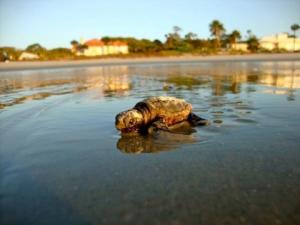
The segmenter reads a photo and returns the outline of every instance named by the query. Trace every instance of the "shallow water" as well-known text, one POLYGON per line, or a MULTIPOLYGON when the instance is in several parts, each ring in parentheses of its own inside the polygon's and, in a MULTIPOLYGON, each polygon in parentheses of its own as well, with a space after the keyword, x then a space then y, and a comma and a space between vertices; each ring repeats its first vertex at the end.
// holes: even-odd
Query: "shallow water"
POLYGON ((0 216, 0 224, 210 224, 300 224, 300 218, 300 118, 300 61, 269 62, 233 62, 156 64, 71 68, 0 72, 0 216), (194 112, 210 120, 210 125, 203 127, 189 128, 173 133, 160 132, 150 136, 121 137, 114 127, 114 117, 119 112, 132 107, 138 101, 152 95, 167 95, 183 98, 192 103, 194 112))

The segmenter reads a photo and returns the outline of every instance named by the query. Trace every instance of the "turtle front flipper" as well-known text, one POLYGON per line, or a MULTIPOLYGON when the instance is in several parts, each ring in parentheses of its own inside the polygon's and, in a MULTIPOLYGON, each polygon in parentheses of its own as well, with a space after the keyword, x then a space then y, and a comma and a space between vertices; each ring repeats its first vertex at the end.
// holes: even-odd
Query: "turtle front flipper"
POLYGON ((154 122, 153 122, 148 129, 148 133, 150 134, 156 131, 160 130, 165 131, 169 131, 169 129, 165 122, 162 120, 158 120, 154 122))
POLYGON ((193 126, 201 126, 208 125, 209 121, 208 123, 208 120, 205 119, 200 117, 193 113, 190 113, 189 117, 188 115, 188 120, 191 124, 193 126))
POLYGON ((151 134, 158 131, 164 131, 176 134, 191 134, 195 132, 196 132, 196 130, 192 128, 192 127, 189 121, 185 120, 172 125, 167 126, 164 122, 158 121, 154 122, 148 129, 148 133, 151 134))

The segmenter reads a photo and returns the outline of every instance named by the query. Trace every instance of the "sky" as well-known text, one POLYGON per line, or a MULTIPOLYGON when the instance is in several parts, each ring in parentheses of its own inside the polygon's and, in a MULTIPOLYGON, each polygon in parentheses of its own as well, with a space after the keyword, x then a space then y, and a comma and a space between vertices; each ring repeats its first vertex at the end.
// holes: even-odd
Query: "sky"
POLYGON ((156 39, 165 40, 164 35, 172 31, 172 27, 176 25, 183 29, 182 33, 195 32, 201 39, 210 37, 208 25, 212 20, 217 19, 223 23, 228 33, 237 28, 244 36, 249 28, 256 36, 260 37, 281 32, 290 32, 290 26, 295 23, 300 24, 300 0, 183 0, 123 0, 83 0, 79 1, 75 0, 0 0, 0 46, 13 46, 19 48, 24 48, 33 43, 39 43, 47 48, 64 47, 70 47, 70 41, 74 40, 98 38, 102 36, 129 36, 139 38, 156 39))

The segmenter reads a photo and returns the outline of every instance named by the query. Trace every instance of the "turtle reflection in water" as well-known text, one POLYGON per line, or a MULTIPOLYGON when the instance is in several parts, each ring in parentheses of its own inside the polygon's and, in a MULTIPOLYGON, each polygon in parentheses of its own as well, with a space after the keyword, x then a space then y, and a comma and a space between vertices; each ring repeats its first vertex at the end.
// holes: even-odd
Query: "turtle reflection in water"
POLYGON ((122 135, 117 144, 117 148, 123 152, 130 153, 144 153, 164 151, 173 149, 184 143, 192 143, 196 142, 196 137, 191 134, 197 131, 191 127, 195 126, 206 125, 208 121, 192 113, 192 106, 184 100, 172 97, 150 97, 136 104, 134 108, 120 113, 116 117, 116 128, 121 131, 122 135), (163 131, 169 131, 167 132, 161 132, 163 131))
POLYGON ((189 122, 190 125, 195 126, 206 125, 208 121, 192 113, 192 105, 184 100, 173 97, 161 96, 157 97, 151 97, 137 103, 133 108, 123 112, 119 113, 116 117, 115 126, 119 130, 124 134, 140 133, 144 134, 151 133, 158 130, 171 131, 180 127, 182 123, 189 122))
POLYGON ((185 127, 182 131, 184 132, 180 132, 180 130, 176 130, 176 133, 166 132, 156 132, 150 135, 133 135, 135 136, 123 135, 121 137, 117 143, 117 147, 121 152, 126 153, 136 154, 141 153, 155 153, 172 150, 178 147, 183 144, 187 144, 196 143, 198 140, 196 136, 192 133, 196 132, 194 129, 185 127))

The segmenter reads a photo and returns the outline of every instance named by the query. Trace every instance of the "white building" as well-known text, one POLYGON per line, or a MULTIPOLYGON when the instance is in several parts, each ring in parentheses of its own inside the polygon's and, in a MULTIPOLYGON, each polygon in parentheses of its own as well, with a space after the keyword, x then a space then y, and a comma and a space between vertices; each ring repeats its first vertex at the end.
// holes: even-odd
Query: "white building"
POLYGON ((107 43, 104 42, 100 39, 93 39, 86 41, 81 43, 81 44, 86 46, 87 47, 80 52, 77 52, 77 55, 94 56, 108 55, 119 54, 128 54, 129 52, 127 43, 122 41, 111 41, 107 43))
MULTIPOLYGON (((298 38, 294 38, 289 36, 288 33, 282 33, 274 35, 262 37, 259 41, 260 46, 259 47, 264 49, 269 50, 283 49, 289 51, 299 51, 300 49, 300 39, 298 38)), ((237 43, 232 45, 232 49, 243 51, 248 51, 247 46, 248 46, 246 42, 239 42, 237 43)))
POLYGON ((248 44, 245 42, 239 42, 234 44, 230 47, 235 50, 247 52, 248 50, 248 44))
POLYGON ((264 37, 259 40, 260 46, 262 48, 269 50, 280 49, 284 49, 288 51, 300 50, 300 39, 298 38, 294 38, 289 36, 288 33, 281 33, 276 35, 268 36, 264 37))
POLYGON ((22 52, 20 56, 19 55, 19 60, 34 60, 39 59, 39 56, 35 54, 27 52, 22 52))

